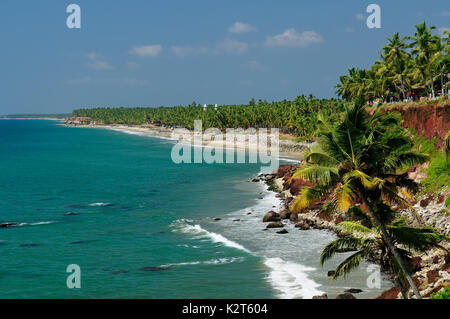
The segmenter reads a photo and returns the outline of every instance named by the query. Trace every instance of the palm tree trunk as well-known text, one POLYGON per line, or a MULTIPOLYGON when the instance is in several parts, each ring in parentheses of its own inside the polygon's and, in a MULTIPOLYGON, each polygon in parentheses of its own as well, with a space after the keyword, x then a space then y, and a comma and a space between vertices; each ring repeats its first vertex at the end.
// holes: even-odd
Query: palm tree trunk
POLYGON ((412 279, 402 258, 395 247, 391 240, 389 235, 385 227, 381 222, 372 209, 364 195, 361 196, 363 202, 367 208, 371 216, 376 223, 379 227, 386 243, 393 254, 404 274, 417 299, 423 299, 417 287, 412 279))
POLYGON ((402 282, 399 278, 395 278, 395 282, 400 288, 401 293, 404 299, 408 299, 407 291, 406 286, 405 288, 402 282))

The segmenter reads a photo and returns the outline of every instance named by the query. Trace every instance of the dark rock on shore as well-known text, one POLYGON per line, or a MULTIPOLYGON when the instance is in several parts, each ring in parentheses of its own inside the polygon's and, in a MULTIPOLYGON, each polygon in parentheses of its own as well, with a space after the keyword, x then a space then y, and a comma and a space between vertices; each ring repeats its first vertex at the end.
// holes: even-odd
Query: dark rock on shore
POLYGON ((356 297, 349 293, 343 293, 345 294, 341 294, 336 297, 336 299, 357 299, 356 297))
POLYGON ((428 206, 433 199, 432 197, 429 197, 420 201, 420 207, 424 208, 428 206))
POLYGON ((218 221, 222 220, 222 218, 215 218, 214 221, 218 221))
POLYGON ((291 215, 291 212, 286 208, 282 209, 279 213, 279 215, 281 219, 289 219, 291 215))
POLYGON ((411 258, 411 269, 415 272, 420 271, 422 267, 421 265, 422 261, 422 258, 418 256, 416 257, 411 258))
POLYGON ((277 176, 276 174, 268 174, 264 176, 264 180, 268 181, 269 180, 275 179, 277 176))
POLYGON ((428 283, 434 283, 440 278, 439 271, 437 270, 429 270, 427 274, 428 283))
POLYGON ((364 290, 353 288, 349 289, 348 289, 343 292, 347 293, 352 294, 362 293, 363 291, 364 290))
POLYGON ((378 297, 375 299, 397 299, 398 294, 402 291, 401 290, 398 286, 396 286, 392 288, 386 291, 385 291, 378 297))
POLYGON ((268 229, 275 228, 283 228, 284 226, 284 224, 283 223, 278 221, 279 222, 272 222, 268 224, 266 228, 268 229))
POLYGON ((277 234, 286 234, 289 232, 285 229, 283 229, 279 231, 278 230, 277 234))
POLYGON ((279 166, 278 170, 277 171, 277 176, 275 177, 279 178, 287 176, 292 176, 297 167, 293 165, 287 164, 285 165, 279 166))
POLYGON ((312 299, 328 299, 328 296, 325 292, 325 294, 318 296, 313 296, 312 299))
POLYGON ((289 184, 287 181, 285 184, 285 188, 290 190, 290 193, 295 196, 298 195, 298 194, 303 187, 307 187, 314 186, 314 184, 310 182, 306 181, 302 179, 295 179, 289 184))
POLYGON ((263 218, 263 222, 273 222, 280 221, 281 219, 280 215, 277 213, 273 211, 269 211, 271 212, 266 213, 263 218))
POLYGON ((309 230, 310 228, 310 227, 306 222, 302 221, 298 222, 295 225, 295 227, 300 229, 303 230, 309 230))

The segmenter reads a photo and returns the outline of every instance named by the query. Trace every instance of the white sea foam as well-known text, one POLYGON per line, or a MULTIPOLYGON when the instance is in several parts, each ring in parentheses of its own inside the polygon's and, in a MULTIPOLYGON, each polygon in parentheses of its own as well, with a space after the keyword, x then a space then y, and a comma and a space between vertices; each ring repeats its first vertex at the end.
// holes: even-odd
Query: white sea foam
POLYGON ((279 160, 285 162, 299 163, 300 161, 295 159, 282 157, 279 157, 279 160))
POLYGON ((212 232, 210 232, 204 229, 199 225, 192 225, 188 224, 185 220, 177 220, 173 225, 176 231, 187 234, 190 234, 198 238, 207 238, 215 243, 220 243, 228 247, 232 247, 246 252, 251 253, 250 251, 243 246, 235 242, 230 240, 219 234, 212 232))
POLYGON ((281 258, 267 258, 264 264, 270 268, 270 272, 268 279, 272 286, 279 291, 279 297, 283 299, 292 299, 299 298, 310 299, 314 296, 323 294, 323 292, 317 289, 321 285, 308 278, 306 272, 315 270, 314 268, 306 267, 302 265, 282 260, 281 258))
POLYGON ((176 141, 176 139, 168 137, 159 136, 150 132, 145 132, 132 130, 113 128, 111 128, 111 130, 127 134, 131 135, 135 135, 140 136, 151 137, 166 140, 172 141, 176 141))
POLYGON ((161 267, 182 266, 197 265, 201 264, 208 265, 216 265, 227 264, 237 262, 243 262, 245 259, 242 257, 234 257, 230 258, 225 258, 215 259, 204 261, 183 262, 177 263, 173 263, 162 265, 161 266, 161 267))
POLYGON ((100 202, 98 203, 93 203, 89 204, 89 206, 94 207, 102 207, 112 205, 109 203, 104 203, 100 202))
POLYGON ((30 223, 29 225, 31 226, 44 225, 56 223, 56 221, 44 221, 42 222, 30 223))

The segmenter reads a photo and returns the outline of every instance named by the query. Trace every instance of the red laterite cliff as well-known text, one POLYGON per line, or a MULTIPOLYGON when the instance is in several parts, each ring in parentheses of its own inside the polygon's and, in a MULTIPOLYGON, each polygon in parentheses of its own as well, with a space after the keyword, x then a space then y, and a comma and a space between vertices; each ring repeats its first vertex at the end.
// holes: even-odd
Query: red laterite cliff
POLYGON ((439 138, 439 146, 441 145, 446 134, 450 129, 450 99, 445 99, 437 102, 404 104, 389 106, 384 109, 387 111, 395 111, 400 113, 403 119, 403 127, 411 128, 418 134, 424 134, 427 139, 435 137, 439 138))

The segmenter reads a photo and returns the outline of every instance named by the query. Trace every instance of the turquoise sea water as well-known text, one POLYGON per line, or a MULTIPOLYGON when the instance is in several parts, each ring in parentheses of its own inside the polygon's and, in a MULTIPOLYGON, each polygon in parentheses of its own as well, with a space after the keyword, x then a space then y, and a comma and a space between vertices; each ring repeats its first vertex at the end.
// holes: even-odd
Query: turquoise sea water
POLYGON ((264 213, 281 205, 274 194, 267 192, 264 185, 248 181, 261 171, 257 164, 206 164, 176 165, 170 160, 172 141, 108 130, 63 127, 58 122, 35 120, 0 120, 0 222, 19 222, 21 227, 0 228, 0 298, 309 298, 324 291, 332 296, 347 288, 363 288, 362 297, 372 297, 391 284, 384 280, 380 289, 366 287, 367 270, 363 267, 348 279, 330 284, 325 272, 318 264, 319 250, 335 236, 325 231, 299 231, 290 226, 288 235, 277 235, 273 230, 265 231, 261 219, 264 213), (75 263, 81 267, 81 289, 68 289, 66 267, 75 263), (65 216, 69 211, 80 215, 65 216), (217 216, 223 220, 214 221, 217 216))

